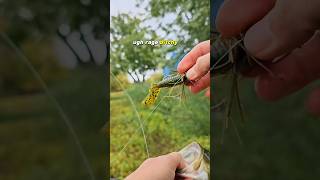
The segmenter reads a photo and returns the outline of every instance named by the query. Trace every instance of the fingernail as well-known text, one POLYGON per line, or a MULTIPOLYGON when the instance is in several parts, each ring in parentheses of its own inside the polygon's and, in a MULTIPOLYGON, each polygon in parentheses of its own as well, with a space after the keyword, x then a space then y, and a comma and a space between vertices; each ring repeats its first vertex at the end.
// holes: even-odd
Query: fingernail
POLYGON ((187 71, 186 76, 186 77, 189 78, 187 79, 192 81, 196 79, 197 74, 194 69, 195 68, 191 68, 191 69, 187 71))
POLYGON ((262 20, 250 28, 247 32, 244 39, 244 44, 249 53, 258 58, 263 60, 264 59, 268 59, 268 52, 270 52, 270 50, 272 43, 272 38, 273 36, 269 28, 268 23, 266 23, 266 20, 262 20))
POLYGON ((182 63, 181 63, 185 57, 189 52, 185 53, 181 59, 180 59, 178 64, 177 67, 177 71, 180 73, 184 73, 184 71, 182 63))

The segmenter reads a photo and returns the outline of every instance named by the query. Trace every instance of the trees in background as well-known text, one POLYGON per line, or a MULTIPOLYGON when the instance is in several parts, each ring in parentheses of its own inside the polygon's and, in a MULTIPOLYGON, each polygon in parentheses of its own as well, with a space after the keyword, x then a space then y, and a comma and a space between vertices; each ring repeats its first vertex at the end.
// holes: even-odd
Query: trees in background
MULTIPOLYGON (((103 48, 108 47, 109 42, 107 41, 108 31, 108 5, 103 1, 81 0, 45 0, 47 1, 37 0, 32 1, 24 0, 7 1, 0 1, 0 31, 5 32, 13 41, 27 56, 36 69, 40 74, 44 81, 49 82, 59 79, 62 68, 57 61, 58 58, 53 50, 52 39, 58 39, 66 45, 63 48, 71 52, 77 62, 78 66, 87 67, 91 64, 96 64, 95 60, 97 57, 96 53, 97 45, 104 44, 103 48), (85 62, 81 57, 81 53, 75 49, 80 45, 89 55, 85 62), (78 37, 75 44, 74 37, 78 37)), ((40 90, 39 84, 21 61, 17 57, 14 51, 7 47, 4 41, 0 40, 1 45, 0 53, 1 57, 0 62, 0 92, 25 93, 32 92, 40 90)), ((107 62, 108 57, 105 54, 103 62, 107 62)))
POLYGON ((142 24, 143 20, 136 17, 132 17, 127 14, 119 14, 118 16, 112 17, 111 24, 111 46, 110 50, 111 69, 114 74, 119 74, 117 73, 123 72, 127 73, 135 82, 141 82, 145 81, 147 71, 152 70, 156 70, 159 65, 165 58, 165 54, 161 48, 156 47, 148 45, 140 45, 138 46, 133 44, 134 41, 156 40, 159 39, 155 31, 150 29, 142 24))
MULTIPOLYGON (((144 8, 150 12, 151 17, 158 18, 164 17, 169 14, 173 14, 177 18, 173 21, 165 24, 160 22, 159 28, 163 29, 168 36, 171 33, 175 33, 177 36, 180 44, 182 44, 183 52, 189 51, 197 42, 203 41, 209 39, 210 31, 210 0, 198 1, 178 0, 174 1, 166 0, 150 0, 149 5, 144 8)), ((147 0, 138 0, 139 4, 147 0)))
POLYGON ((110 51, 112 72, 116 74, 120 72, 126 73, 136 82, 140 82, 145 80, 146 72, 149 70, 153 70, 166 66, 172 66, 197 43, 209 39, 210 28, 209 24, 209 19, 210 5, 209 1, 192 1, 180 0, 176 1, 162 0, 137 0, 137 6, 144 6, 145 13, 135 17, 131 15, 123 13, 111 18, 111 46, 110 51), (158 47, 143 45, 138 46, 133 45, 133 41, 143 40, 152 40, 171 39, 168 37, 175 37, 178 42, 177 46, 163 46, 158 47), (176 55, 169 58, 173 60, 166 59, 167 53, 173 53, 176 55), (153 23, 152 25, 146 25, 146 22, 153 23))

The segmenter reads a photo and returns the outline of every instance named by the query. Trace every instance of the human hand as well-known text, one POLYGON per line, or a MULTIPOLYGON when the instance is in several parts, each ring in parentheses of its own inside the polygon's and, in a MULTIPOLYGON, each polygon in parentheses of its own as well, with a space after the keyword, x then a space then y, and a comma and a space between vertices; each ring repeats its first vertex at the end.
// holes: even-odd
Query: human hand
POLYGON ((206 96, 210 97, 210 45, 210 41, 208 40, 203 42, 202 42, 197 45, 182 59, 177 68, 177 70, 180 74, 184 74, 185 73, 188 79, 192 81, 194 81, 194 83, 190 85, 190 89, 193 93, 197 93, 203 90, 204 89, 208 88, 205 94, 206 96))
MULTIPOLYGON (((178 177, 175 177, 175 172, 177 168, 183 168, 182 158, 180 154, 176 152, 175 152, 168 154, 153 158, 150 158, 143 162, 138 169, 128 176, 125 180, 171 180, 178 179, 178 177)), ((179 179, 182 180, 188 180, 186 179, 179 179)))
MULTIPOLYGON (((256 92, 262 99, 273 101, 288 95, 302 88, 311 82, 320 78, 320 34, 316 32, 320 27, 320 13, 319 15, 320 4, 320 0, 310 0, 306 1, 294 0, 264 0, 260 1, 252 0, 227 0, 221 8, 217 20, 217 27, 223 37, 238 36, 241 32, 246 32, 244 39, 244 43, 246 48, 249 53, 260 60, 271 61, 279 57, 282 59, 278 62, 267 67, 278 77, 274 77, 269 74, 262 71, 256 71, 252 74, 256 77, 256 92)), ((310 95, 306 103, 309 111, 320 116, 320 88, 315 90, 310 95)))

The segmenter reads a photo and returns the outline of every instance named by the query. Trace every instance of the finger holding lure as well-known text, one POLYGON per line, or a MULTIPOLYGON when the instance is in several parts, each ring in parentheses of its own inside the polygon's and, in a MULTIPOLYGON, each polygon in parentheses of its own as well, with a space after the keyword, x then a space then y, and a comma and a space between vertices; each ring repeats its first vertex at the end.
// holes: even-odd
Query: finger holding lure
POLYGON ((185 73, 189 80, 194 81, 194 83, 190 86, 190 90, 194 93, 197 93, 205 89, 207 89, 206 93, 205 95, 209 97, 210 97, 210 89, 208 88, 210 85, 210 40, 207 40, 202 42, 198 44, 182 59, 177 68, 178 72, 181 73, 185 73))
MULTIPOLYGON (((180 85, 189 85, 191 91, 195 93, 199 92, 204 89, 208 88, 210 85, 210 40, 202 42, 197 45, 182 59, 177 68, 177 70, 180 74, 170 76, 157 83, 153 84, 149 90, 149 94, 148 95, 143 102, 144 105, 149 106, 154 104, 160 92, 160 88, 171 88, 180 85)), ((206 93, 207 96, 210 96, 210 90, 208 89, 206 93)))

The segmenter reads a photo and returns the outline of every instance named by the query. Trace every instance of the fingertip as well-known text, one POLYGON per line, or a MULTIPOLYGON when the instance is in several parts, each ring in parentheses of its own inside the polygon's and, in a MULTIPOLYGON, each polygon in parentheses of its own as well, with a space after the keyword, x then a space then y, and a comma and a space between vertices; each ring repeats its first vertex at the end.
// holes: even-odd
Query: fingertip
POLYGON ((184 74, 189 68, 187 67, 191 65, 190 64, 193 62, 190 62, 190 58, 188 56, 190 52, 186 54, 185 55, 179 63, 178 62, 177 70, 180 74, 184 74))
POLYGON ((196 62, 198 58, 206 54, 210 53, 210 40, 205 41, 201 42, 195 46, 192 50, 185 55, 179 63, 177 69, 177 71, 181 74, 183 74, 193 66, 196 62))
POLYGON ((287 1, 277 1, 275 7, 264 17, 259 21, 250 27, 247 31, 244 38, 244 44, 249 53, 254 56, 262 60, 272 60, 276 58, 280 57, 291 52, 295 49, 300 47, 311 39, 318 27, 314 27, 310 19, 306 18, 301 14, 303 10, 299 8, 300 2, 298 1, 293 1, 291 6, 288 6, 287 1), (298 13, 302 16, 297 16, 298 13), (293 18, 296 21, 292 21, 293 18))
POLYGON ((189 90, 194 94, 198 93, 197 88, 193 86, 189 86, 189 90))
POLYGON ((249 53, 249 54, 262 60, 271 59, 272 59, 272 54, 270 57, 270 52, 266 52, 266 50, 273 42, 273 35, 270 29, 269 28, 268 24, 265 19, 263 19, 251 27, 246 33, 244 37, 244 45, 249 53))
POLYGON ((190 86, 190 91, 194 94, 196 94, 203 90, 203 87, 198 86, 200 85, 196 85, 194 86, 190 86))
POLYGON ((190 86, 190 88, 191 92, 196 93, 197 93, 209 87, 210 87, 210 72, 207 73, 207 74, 197 81, 190 86))
POLYGON ((182 158, 181 154, 177 152, 172 152, 170 153, 169 153, 167 157, 169 157, 169 159, 172 164, 175 168, 179 166, 180 163, 181 165, 182 158))
POLYGON ((185 73, 183 66, 181 60, 177 67, 177 69, 178 73, 183 74, 185 73))
MULTIPOLYGON (((224 15, 226 12, 222 10, 221 11, 220 10, 216 19, 216 28, 223 38, 224 37, 229 37, 233 35, 234 34, 236 34, 237 30, 234 30, 234 28, 232 24, 232 23, 229 22, 229 18, 225 18, 225 15, 224 15)), ((223 8, 223 7, 224 6, 220 7, 223 8)))
POLYGON ((275 0, 262 0, 258 1, 254 0, 229 0, 224 2, 219 11, 216 21, 216 27, 223 37, 228 37, 238 35, 264 16, 274 5, 275 0))

